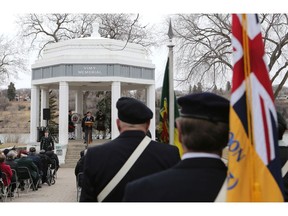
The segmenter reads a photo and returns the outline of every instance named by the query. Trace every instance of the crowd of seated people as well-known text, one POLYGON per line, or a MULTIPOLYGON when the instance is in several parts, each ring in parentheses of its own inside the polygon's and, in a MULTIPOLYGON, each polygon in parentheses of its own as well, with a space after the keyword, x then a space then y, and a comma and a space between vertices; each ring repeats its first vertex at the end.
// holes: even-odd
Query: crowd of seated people
MULTIPOLYGON (((47 171, 49 166, 53 170, 55 175, 59 167, 59 160, 57 154, 54 153, 52 149, 42 150, 37 154, 35 147, 30 147, 29 151, 23 150, 18 150, 15 148, 10 149, 6 149, 0 152, 0 177, 5 187, 10 187, 8 191, 7 197, 14 197, 14 194, 17 184, 11 184, 16 181, 16 175, 21 180, 21 173, 17 171, 19 167, 26 167, 29 171, 32 178, 33 183, 31 188, 34 190, 37 190, 43 186, 40 186, 46 182, 48 185, 47 178, 47 171), (6 174, 4 179, 2 173, 6 174), (14 170, 15 174, 11 171, 14 170)), ((25 182, 20 180, 19 183, 19 190, 25 190, 25 182)))

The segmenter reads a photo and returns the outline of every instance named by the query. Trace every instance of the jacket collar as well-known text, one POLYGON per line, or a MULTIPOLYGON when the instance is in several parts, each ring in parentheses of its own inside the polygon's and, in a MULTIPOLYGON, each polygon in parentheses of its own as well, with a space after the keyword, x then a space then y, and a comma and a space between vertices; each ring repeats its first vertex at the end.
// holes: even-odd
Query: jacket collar
POLYGON ((174 168, 178 169, 182 169, 199 168, 204 168, 219 169, 223 169, 227 170, 227 168, 226 166, 221 159, 205 157, 199 157, 197 158, 188 158, 181 161, 175 166, 174 167, 174 168))
POLYGON ((120 138, 136 137, 141 138, 141 137, 143 138, 145 137, 145 133, 143 131, 135 130, 131 130, 129 131, 125 131, 120 134, 119 137, 120 138))

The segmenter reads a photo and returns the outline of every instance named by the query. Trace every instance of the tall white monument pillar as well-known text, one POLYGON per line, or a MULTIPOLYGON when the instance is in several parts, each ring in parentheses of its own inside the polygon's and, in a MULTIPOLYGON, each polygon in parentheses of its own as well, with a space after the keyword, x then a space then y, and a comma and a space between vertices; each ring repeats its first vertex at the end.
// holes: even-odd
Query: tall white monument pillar
POLYGON ((59 84, 59 143, 62 145, 67 145, 68 143, 68 118, 69 100, 69 87, 68 82, 62 81, 59 84))
POLYGON ((30 119, 30 142, 36 142, 37 140, 37 127, 39 127, 39 103, 40 97, 39 99, 40 94, 39 91, 39 87, 35 85, 32 85, 31 88, 31 107, 30 114, 31 112, 30 119))
POLYGON ((116 103, 121 96, 121 83, 117 81, 113 81, 115 82, 112 82, 111 91, 111 137, 112 139, 116 138, 119 134, 119 132, 116 124, 116 120, 118 117, 118 111, 116 107, 116 103))
POLYGON ((44 87, 41 87, 41 106, 40 111, 41 115, 40 124, 41 126, 46 127, 47 125, 47 120, 44 120, 43 117, 43 109, 45 108, 49 108, 49 96, 48 89, 44 87))
MULTIPOLYGON (((81 115, 82 117, 83 113, 83 92, 81 88, 77 89, 77 90, 75 94, 75 112, 81 115)), ((80 123, 76 125, 75 133, 76 135, 76 139, 82 139, 82 130, 81 123, 80 123)))

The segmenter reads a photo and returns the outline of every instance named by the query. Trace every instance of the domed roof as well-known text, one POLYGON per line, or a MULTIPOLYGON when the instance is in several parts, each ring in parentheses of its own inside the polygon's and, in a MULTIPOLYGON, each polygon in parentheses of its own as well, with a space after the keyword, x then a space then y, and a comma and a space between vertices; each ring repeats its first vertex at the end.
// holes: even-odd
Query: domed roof
POLYGON ((92 33, 92 37, 80 38, 63 41, 47 45, 43 52, 43 58, 36 61, 32 68, 48 66, 60 64, 120 64, 143 67, 151 68, 155 68, 150 59, 148 59, 146 51, 141 45, 113 39, 97 37, 93 37, 92 33))

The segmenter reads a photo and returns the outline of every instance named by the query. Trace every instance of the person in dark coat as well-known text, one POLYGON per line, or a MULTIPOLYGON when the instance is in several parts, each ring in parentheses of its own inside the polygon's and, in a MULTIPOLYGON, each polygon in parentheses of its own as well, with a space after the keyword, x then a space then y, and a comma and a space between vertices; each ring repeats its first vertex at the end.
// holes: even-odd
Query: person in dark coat
POLYGON ((287 125, 286 121, 282 115, 278 112, 277 112, 278 130, 278 143, 280 151, 280 155, 281 167, 283 167, 287 161, 288 159, 288 143, 285 143, 284 139, 283 141, 283 136, 285 132, 287 129, 287 125))
POLYGON ((31 174, 31 176, 33 180, 34 189, 36 190, 41 187, 39 184, 37 189, 36 186, 40 177, 39 172, 38 174, 38 169, 37 167, 32 160, 32 159, 27 157, 28 153, 26 150, 20 150, 18 154, 18 159, 15 160, 16 163, 17 161, 18 167, 27 167, 29 170, 31 174))
POLYGON ((103 110, 99 110, 97 113, 96 118, 97 125, 96 129, 97 135, 97 139, 103 139, 105 136, 105 129, 106 131, 105 124, 105 114, 101 111, 103 110))
POLYGON ((75 126, 72 120, 72 110, 69 110, 68 119, 68 136, 69 140, 75 140, 75 126))
POLYGON ((41 139, 40 144, 40 150, 44 149, 46 152, 48 148, 50 146, 52 146, 53 151, 54 149, 54 142, 52 138, 49 134, 49 131, 46 130, 44 133, 44 135, 41 139))
MULTIPOLYGON (((76 177, 76 181, 77 181, 77 177, 79 173, 83 172, 84 167, 84 163, 85 155, 87 151, 87 149, 83 150, 80 153, 80 159, 78 160, 76 165, 75 168, 74 172, 76 177)), ((81 188, 82 186, 82 182, 83 176, 80 176, 78 184, 81 188)))
MULTIPOLYGON (((285 119, 281 113, 277 112, 278 130, 278 139, 279 151, 281 167, 283 168, 286 163, 287 163, 288 157, 288 143, 285 142, 283 138, 284 134, 287 129, 287 124, 285 119)), ((283 190, 284 198, 285 202, 288 202, 288 172, 285 172, 283 176, 284 192, 283 190)))
POLYGON ((32 159, 32 160, 37 167, 38 169, 38 171, 41 177, 43 176, 43 172, 41 160, 38 154, 36 154, 36 148, 34 147, 30 147, 28 154, 28 158, 32 159))
POLYGON ((58 154, 55 154, 51 146, 50 145, 45 153, 50 159, 52 164, 51 169, 54 169, 54 173, 52 174, 55 174, 58 170, 60 168, 59 159, 57 155, 58 154))
POLYGON ((95 121, 95 120, 90 111, 89 110, 86 114, 86 115, 82 120, 82 124, 83 130, 85 134, 85 141, 84 143, 90 144, 92 141, 92 135, 93 129, 93 125, 90 126, 85 124, 86 122, 90 122, 94 123, 95 121))
POLYGON ((200 93, 198 94, 192 94, 179 98, 178 102, 181 107, 180 118, 176 118, 177 127, 179 131, 179 139, 182 144, 184 152, 181 162, 170 169, 139 179, 128 184, 125 190, 123 201, 136 202, 214 202, 225 180, 227 172, 227 168, 221 159, 222 151, 228 142, 229 126, 229 100, 211 93, 200 93))
POLYGON ((49 157, 45 154, 45 150, 44 149, 40 150, 40 151, 38 155, 40 159, 42 167, 42 174, 43 172, 42 179, 42 184, 46 183, 45 182, 49 185, 50 183, 47 182, 47 178, 48 166, 50 164, 52 164, 52 162, 50 158, 51 157, 49 157))
MULTIPOLYGON (((153 116, 152 111, 144 104, 142 102, 132 98, 122 97, 117 101, 116 105, 118 112, 117 126, 120 134, 116 139, 104 144, 88 148, 85 158, 84 165, 84 172, 80 202, 94 202, 98 201, 97 196, 122 167, 136 148, 144 138, 150 125, 150 121, 153 116)), ((151 141, 124 177, 103 201, 104 202, 118 202, 122 200, 124 193, 124 189, 127 183, 138 178, 170 168, 180 161, 180 155, 177 147, 167 144, 151 141)))

